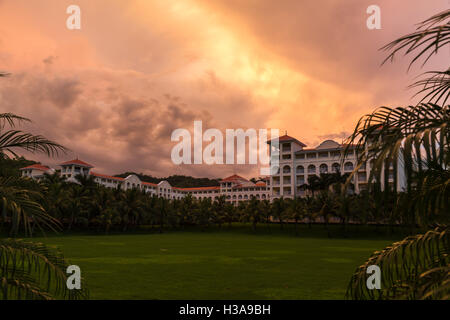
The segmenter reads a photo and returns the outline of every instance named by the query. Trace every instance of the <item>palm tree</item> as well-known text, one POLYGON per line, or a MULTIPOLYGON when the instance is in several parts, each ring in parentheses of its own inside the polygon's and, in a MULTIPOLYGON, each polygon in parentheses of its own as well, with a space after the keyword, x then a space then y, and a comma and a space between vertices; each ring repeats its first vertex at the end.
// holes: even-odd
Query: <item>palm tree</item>
POLYGON ((322 189, 323 187, 321 179, 316 175, 313 175, 308 177, 308 184, 303 185, 306 189, 311 191, 312 198, 313 197, 315 196, 315 192, 322 189))
POLYGON ((266 200, 261 200, 259 203, 259 209, 261 213, 262 218, 263 217, 268 228, 270 231, 270 220, 272 211, 271 209, 271 205, 270 201, 266 200))
POLYGON ((214 221, 221 229, 222 224, 225 222, 226 218, 226 200, 225 196, 221 196, 215 200, 213 204, 214 220, 214 221))
POLYGON ((0 199, 2 222, 10 221, 11 225, 10 235, 16 237, 22 225, 26 234, 32 234, 33 229, 32 224, 41 229, 47 227, 53 230, 59 227, 59 222, 47 212, 38 200, 42 200, 42 194, 36 186, 31 186, 35 183, 21 178, 11 177, 6 178, 0 177, 0 199))
POLYGON ((124 225, 124 231, 128 229, 130 225, 131 226, 136 226, 137 222, 140 218, 142 213, 145 208, 144 203, 142 199, 142 192, 138 189, 134 188, 134 189, 127 190, 123 193, 123 197, 121 202, 119 211, 120 211, 124 225))
MULTIPOLYGON (((450 229, 448 224, 450 216, 450 114, 449 105, 445 105, 450 93, 448 69, 428 80, 415 83, 412 87, 423 86, 419 94, 426 93, 421 102, 415 106, 391 108, 383 107, 364 117, 359 121, 348 143, 355 143, 360 157, 354 172, 370 159, 375 159, 370 180, 384 181, 384 194, 397 193, 396 170, 404 170, 406 177, 406 186, 405 193, 400 195, 395 211, 403 218, 426 229, 440 222, 440 226, 425 233, 409 237, 388 247, 380 252, 375 252, 367 262, 356 270, 349 285, 347 295, 356 299, 374 298, 385 299, 405 298, 410 299, 450 299, 450 229), (369 291, 365 284, 365 270, 369 264, 376 264, 382 268, 382 283, 384 290, 369 291), (392 188, 389 183, 389 167, 394 171, 394 183, 392 188)), ((396 53, 406 48, 406 55, 414 52, 418 52, 411 62, 410 66, 421 58, 425 58, 424 65, 431 56, 450 43, 450 10, 446 10, 421 23, 415 33, 408 35, 390 43, 384 49, 392 51, 387 59, 393 59, 396 53)))
POLYGON ((288 214, 290 218, 294 220, 295 226, 295 234, 298 235, 298 222, 302 219, 304 218, 304 212, 305 214, 304 206, 305 208, 305 203, 303 199, 298 197, 293 198, 288 204, 288 214))
POLYGON ((280 225, 280 229, 283 229, 283 224, 286 213, 286 199, 285 201, 283 197, 276 199, 273 200, 272 207, 272 216, 276 218, 279 221, 280 225))
POLYGON ((325 228, 327 232, 328 237, 332 237, 331 236, 330 230, 328 225, 330 220, 336 213, 335 208, 336 210, 336 204, 335 195, 330 192, 323 190, 313 199, 316 205, 318 210, 316 213, 317 216, 323 219, 325 228))
POLYGON ((88 223, 87 218, 82 216, 87 215, 88 210, 87 205, 90 198, 86 189, 79 185, 74 184, 69 188, 67 196, 68 200, 64 206, 64 212, 68 219, 68 230, 71 230, 73 226, 82 221, 87 225, 88 223))
POLYGON ((256 227, 258 222, 260 222, 262 217, 262 212, 260 211, 259 202, 255 197, 252 197, 250 201, 246 203, 246 207, 243 213, 244 213, 243 218, 246 221, 251 222, 253 231, 256 231, 256 227))
MULTIPOLYGON (((39 192, 28 190, 24 187, 23 179, 8 178, 0 177, 0 200, 2 204, 2 210, 3 220, 8 215, 11 220, 13 230, 12 233, 16 234, 22 222, 27 232, 32 230, 29 228, 32 220, 39 226, 42 224, 53 227, 57 226, 57 221, 46 213, 44 209, 36 200, 39 196, 39 192)), ((26 133, 15 129, 16 125, 22 122, 29 122, 29 119, 10 113, 0 113, 0 158, 18 157, 16 150, 23 150, 35 153, 43 153, 49 156, 54 156, 67 151, 64 147, 41 136, 37 136, 30 133, 26 133)))
MULTIPOLYGON (((68 299, 87 298, 87 292, 83 285, 81 290, 69 290, 66 285, 67 277, 66 270, 69 265, 60 252, 55 251, 42 244, 22 241, 15 239, 1 239, 0 244, 0 297, 4 299, 51 299, 55 298, 68 299)), ((26 234, 32 234, 31 222, 39 227, 49 227, 53 229, 59 225, 58 221, 49 215, 39 201, 42 197, 42 193, 30 186, 33 182, 21 178, 11 177, 0 177, 0 203, 2 222, 4 222, 9 218, 12 225, 11 234, 16 235, 22 223, 26 234)), ((66 152, 66 148, 41 136, 37 136, 14 129, 18 123, 30 121, 28 119, 9 113, 1 113, 0 118, 0 158, 17 157, 16 150, 23 150, 35 153, 38 152, 53 156, 66 152), (11 129, 6 129, 7 125, 11 129)), ((0 72, 0 77, 5 77, 6 73, 0 72)))
POLYGON ((66 205, 69 200, 68 195, 67 185, 64 178, 61 177, 58 173, 50 174, 45 173, 43 178, 40 183, 43 190, 44 195, 44 199, 43 204, 47 212, 53 217, 57 219, 63 219, 66 205))
POLYGON ((231 227, 233 222, 236 220, 237 213, 236 212, 236 208, 233 204, 229 203, 226 203, 225 207, 225 211, 224 214, 225 214, 224 218, 225 222, 228 222, 228 226, 231 227))

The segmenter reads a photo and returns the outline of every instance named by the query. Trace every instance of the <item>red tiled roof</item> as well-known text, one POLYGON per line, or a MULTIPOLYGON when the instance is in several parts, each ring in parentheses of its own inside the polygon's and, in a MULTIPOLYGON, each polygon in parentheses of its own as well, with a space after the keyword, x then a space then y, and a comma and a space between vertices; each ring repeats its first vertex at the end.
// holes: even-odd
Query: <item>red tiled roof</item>
POLYGON ((254 185, 264 187, 266 186, 266 183, 262 182, 258 182, 254 185))
POLYGON ((220 181, 223 182, 236 182, 237 180, 241 180, 248 181, 248 180, 240 176, 235 174, 235 175, 230 176, 220 181))
MULTIPOLYGON (((306 147, 306 145, 300 141, 292 137, 287 135, 282 135, 284 136, 280 136, 278 139, 279 142, 285 142, 292 141, 302 146, 302 147, 306 147)), ((270 144, 274 139, 270 140, 269 140, 266 142, 270 144)))
POLYGON ((156 187, 158 185, 153 183, 147 182, 142 182, 143 185, 148 185, 156 187))
POLYGON ((202 187, 184 188, 174 188, 172 189, 177 189, 183 191, 203 191, 216 190, 220 190, 220 187, 218 186, 214 186, 210 187, 202 187))
POLYGON ((35 164, 19 169, 22 170, 26 170, 31 169, 43 171, 47 171, 51 169, 50 168, 46 166, 44 166, 40 164, 35 164))
POLYGON ((124 180, 124 178, 111 176, 98 173, 93 172, 89 173, 93 176, 101 178, 117 180, 122 181, 124 180))
POLYGON ((60 165, 60 166, 67 165, 72 165, 72 164, 88 167, 92 168, 95 167, 85 162, 78 159, 76 159, 74 160, 68 161, 61 164, 60 165))

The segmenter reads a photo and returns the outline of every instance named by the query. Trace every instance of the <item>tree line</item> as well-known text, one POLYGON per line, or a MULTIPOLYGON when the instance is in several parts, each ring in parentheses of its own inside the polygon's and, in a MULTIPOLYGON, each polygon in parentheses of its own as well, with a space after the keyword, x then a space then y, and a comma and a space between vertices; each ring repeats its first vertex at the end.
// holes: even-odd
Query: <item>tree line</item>
POLYGON ((19 205, 35 206, 34 212, 27 218, 20 219, 20 214, 3 215, 0 220, 3 231, 12 236, 18 235, 22 227, 33 233, 45 226, 67 231, 78 230, 87 230, 107 233, 111 231, 128 232, 145 227, 157 232, 168 230, 178 230, 193 226, 205 229, 212 227, 228 227, 237 222, 250 224, 255 232, 260 224, 278 224, 281 230, 287 224, 293 224, 297 235, 300 223, 307 224, 310 228, 313 223, 321 223, 328 229, 329 223, 340 224, 345 233, 348 224, 378 224, 415 226, 416 222, 401 214, 399 203, 404 197, 400 195, 386 197, 385 193, 373 191, 363 191, 357 195, 345 183, 349 176, 338 173, 323 174, 319 177, 312 177, 310 183, 306 186, 310 191, 306 197, 298 198, 281 198, 271 201, 252 198, 247 201, 242 201, 235 205, 222 196, 212 200, 207 198, 197 200, 189 194, 181 199, 167 199, 146 193, 139 189, 108 188, 96 183, 93 176, 77 176, 78 183, 68 182, 56 173, 51 175, 46 173, 39 181, 27 178, 16 178, 15 183, 20 182, 21 188, 29 191, 19 205), (374 205, 383 202, 382 206, 374 205))

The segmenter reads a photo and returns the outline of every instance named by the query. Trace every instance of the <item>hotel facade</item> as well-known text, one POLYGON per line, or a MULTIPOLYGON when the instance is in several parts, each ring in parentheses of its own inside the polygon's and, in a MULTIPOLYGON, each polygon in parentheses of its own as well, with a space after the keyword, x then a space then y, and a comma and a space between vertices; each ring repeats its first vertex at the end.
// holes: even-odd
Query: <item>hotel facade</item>
MULTIPOLYGON (((196 199, 209 199, 213 201, 222 196, 228 201, 236 205, 240 202, 249 200, 254 197, 258 200, 271 200, 282 197, 286 198, 303 197, 307 195, 308 178, 314 175, 318 176, 322 173, 340 172, 344 174, 352 172, 357 163, 354 147, 350 147, 347 154, 343 158, 343 152, 346 146, 331 140, 324 141, 317 148, 306 148, 305 144, 294 138, 286 135, 279 138, 279 165, 278 172, 255 183, 237 175, 233 175, 221 180, 219 186, 209 187, 185 188, 172 187, 167 181, 162 181, 157 184, 142 181, 135 175, 130 175, 125 178, 111 176, 93 171, 93 166, 78 159, 66 162, 60 164, 61 169, 58 173, 69 182, 77 183, 76 175, 92 176, 95 182, 108 188, 139 189, 148 194, 169 199, 181 199, 189 194, 196 199)), ((53 174, 56 170, 40 164, 36 164, 20 169, 23 177, 38 179, 43 177, 44 173, 53 174)), ((366 188, 371 170, 370 165, 361 167, 353 178, 354 191, 357 193, 366 188)), ((389 174, 390 184, 394 181, 394 171, 391 167, 389 174)), ((400 176, 396 181, 401 189, 402 180, 400 176)))

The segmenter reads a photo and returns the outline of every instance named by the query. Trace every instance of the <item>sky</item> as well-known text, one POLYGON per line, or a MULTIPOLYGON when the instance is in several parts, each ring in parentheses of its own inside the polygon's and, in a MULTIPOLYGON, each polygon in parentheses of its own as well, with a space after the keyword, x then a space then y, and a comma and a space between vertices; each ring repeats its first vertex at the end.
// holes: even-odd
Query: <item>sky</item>
POLYGON ((387 54, 379 48, 393 40, 416 29, 414 25, 450 7, 450 0, 279 0, 69 0, 0 0, 0 70, 11 72, 11 77, 0 79, 0 112, 12 112, 31 119, 33 123, 22 128, 45 136, 69 148, 72 152, 57 159, 25 154, 29 158, 51 165, 77 157, 94 165, 96 171, 109 174, 131 171, 162 177, 174 174, 192 175, 198 177, 223 177, 237 173, 249 178, 258 175, 257 167, 248 165, 174 165, 169 154, 176 143, 170 140, 174 129, 185 128, 192 131, 194 120, 202 120, 204 129, 217 128, 225 133, 225 129, 276 128, 313 148, 326 138, 340 142, 352 132, 359 118, 381 106, 414 105, 413 91, 406 89, 425 70, 440 69, 449 60, 450 52, 438 55, 423 70, 418 63, 407 73, 409 59, 398 56, 393 63, 380 66, 387 54), (74 4, 81 8, 81 30, 70 30, 66 27, 67 7, 74 4), (369 30, 366 25, 367 7, 375 4, 381 8, 381 30, 369 30))

